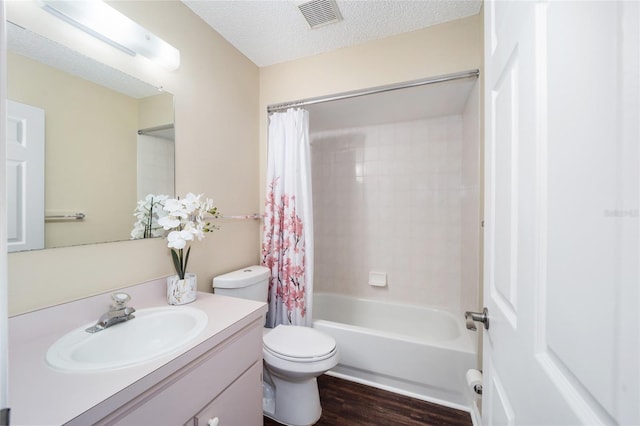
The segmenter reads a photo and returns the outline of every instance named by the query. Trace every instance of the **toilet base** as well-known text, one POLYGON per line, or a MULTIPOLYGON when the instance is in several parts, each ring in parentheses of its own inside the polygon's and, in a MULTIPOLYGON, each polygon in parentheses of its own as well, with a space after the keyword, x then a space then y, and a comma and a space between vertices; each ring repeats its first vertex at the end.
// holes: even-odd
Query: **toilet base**
POLYGON ((267 377, 272 381, 275 388, 275 412, 272 413, 265 410, 264 415, 280 423, 290 426, 305 426, 312 425, 318 421, 322 413, 316 377, 298 378, 289 377, 286 381, 272 371, 268 370, 264 372, 266 381, 267 377))

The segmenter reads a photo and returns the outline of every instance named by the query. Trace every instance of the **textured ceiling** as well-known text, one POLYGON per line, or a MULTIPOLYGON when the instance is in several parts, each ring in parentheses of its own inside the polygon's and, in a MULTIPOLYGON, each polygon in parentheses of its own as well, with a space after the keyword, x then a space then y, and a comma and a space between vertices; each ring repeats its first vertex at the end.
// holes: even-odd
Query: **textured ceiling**
POLYGON ((338 0, 337 4, 345 20, 315 29, 310 28, 297 6, 303 2, 290 0, 181 0, 227 40, 257 65, 261 67, 317 54, 427 27, 478 14, 483 0, 338 0))

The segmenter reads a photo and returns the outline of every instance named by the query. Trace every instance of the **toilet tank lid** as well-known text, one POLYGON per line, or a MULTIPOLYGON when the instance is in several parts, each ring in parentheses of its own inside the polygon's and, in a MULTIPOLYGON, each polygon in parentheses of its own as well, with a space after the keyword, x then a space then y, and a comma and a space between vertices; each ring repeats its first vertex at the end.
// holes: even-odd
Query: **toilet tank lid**
POLYGON ((214 277, 212 283, 214 288, 237 288, 246 287, 255 284, 268 278, 270 273, 269 268, 262 266, 254 265, 214 277))

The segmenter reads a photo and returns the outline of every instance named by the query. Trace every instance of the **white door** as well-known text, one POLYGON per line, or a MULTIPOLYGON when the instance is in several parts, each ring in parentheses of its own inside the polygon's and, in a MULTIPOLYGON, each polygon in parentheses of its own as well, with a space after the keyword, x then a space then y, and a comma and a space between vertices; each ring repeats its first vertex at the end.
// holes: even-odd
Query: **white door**
POLYGON ((640 54, 640 6, 639 2, 485 1, 485 112, 486 116, 485 209, 485 304, 489 310, 490 327, 484 334, 482 423, 488 425, 551 425, 640 424, 639 228, 640 54))
POLYGON ((7 99, 7 198, 8 252, 37 249, 44 249, 44 148, 45 117, 44 110, 7 99))

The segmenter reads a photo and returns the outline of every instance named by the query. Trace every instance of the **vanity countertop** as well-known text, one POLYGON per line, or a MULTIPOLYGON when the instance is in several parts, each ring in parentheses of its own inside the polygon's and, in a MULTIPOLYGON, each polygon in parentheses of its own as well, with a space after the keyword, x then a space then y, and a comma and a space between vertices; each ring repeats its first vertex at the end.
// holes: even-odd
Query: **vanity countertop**
MULTIPOLYGON (((185 306, 201 309, 208 314, 208 324, 197 337, 179 350, 140 365, 108 371, 94 372, 60 372, 48 366, 45 359, 48 348, 63 335, 85 324, 93 322, 110 307, 110 293, 103 294, 12 317, 9 320, 9 393, 12 425, 57 425, 66 423, 89 411, 108 411, 106 400, 117 403, 128 401, 214 347, 253 322, 260 320, 267 308, 264 303, 199 292, 197 300, 185 306)), ((165 280, 161 279, 119 290, 132 295, 129 305, 139 309, 158 306, 166 306, 165 280)))

